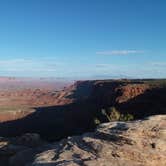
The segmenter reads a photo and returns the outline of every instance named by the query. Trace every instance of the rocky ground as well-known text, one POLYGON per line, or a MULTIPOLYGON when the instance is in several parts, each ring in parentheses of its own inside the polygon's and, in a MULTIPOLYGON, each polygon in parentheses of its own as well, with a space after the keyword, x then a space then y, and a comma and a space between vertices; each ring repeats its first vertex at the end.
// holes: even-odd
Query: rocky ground
POLYGON ((39 135, 35 134, 27 134, 20 137, 12 138, 9 139, 3 138, 0 139, 0 165, 5 166, 64 166, 132 166, 157 166, 155 165, 166 166, 166 115, 155 115, 157 116, 152 116, 144 120, 135 121, 131 122, 113 122, 102 124, 98 127, 96 131, 91 133, 86 133, 80 136, 69 137, 58 142, 48 144, 40 139, 39 135))

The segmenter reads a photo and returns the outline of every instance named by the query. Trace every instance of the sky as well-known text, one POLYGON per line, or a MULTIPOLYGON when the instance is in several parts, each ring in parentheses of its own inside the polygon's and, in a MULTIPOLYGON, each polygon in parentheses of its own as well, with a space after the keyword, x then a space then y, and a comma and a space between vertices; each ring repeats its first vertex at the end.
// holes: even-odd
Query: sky
POLYGON ((89 78, 95 79, 102 78, 166 78, 166 0, 0 0, 0 76, 33 77, 47 77, 84 79, 89 78))

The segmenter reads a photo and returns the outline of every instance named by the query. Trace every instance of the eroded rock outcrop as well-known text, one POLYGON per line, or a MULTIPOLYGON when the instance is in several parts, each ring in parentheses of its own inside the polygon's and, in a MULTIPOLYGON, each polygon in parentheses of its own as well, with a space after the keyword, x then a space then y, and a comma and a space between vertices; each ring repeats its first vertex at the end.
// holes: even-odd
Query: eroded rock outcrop
POLYGON ((100 125, 96 131, 91 133, 87 133, 81 136, 75 136, 64 139, 62 141, 46 145, 34 148, 35 147, 28 148, 21 151, 17 153, 10 158, 10 166, 51 166, 55 165, 60 166, 80 166, 84 165, 89 166, 97 166, 95 165, 104 166, 157 166, 155 165, 165 166, 166 164, 166 115, 155 115, 157 116, 152 116, 144 120, 135 121, 131 122, 115 122, 107 123, 100 125))

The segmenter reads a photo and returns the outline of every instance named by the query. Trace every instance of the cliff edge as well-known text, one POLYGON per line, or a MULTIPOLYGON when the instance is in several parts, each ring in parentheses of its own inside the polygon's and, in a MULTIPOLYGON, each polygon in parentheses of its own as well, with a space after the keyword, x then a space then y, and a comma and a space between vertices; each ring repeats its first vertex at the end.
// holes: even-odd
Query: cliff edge
MULTIPOLYGON (((143 120, 139 120, 131 122, 113 122, 101 124, 95 131, 90 133, 86 133, 80 136, 69 137, 58 142, 53 143, 49 144, 44 143, 41 145, 37 145, 42 141, 37 141, 38 137, 36 135, 34 138, 37 143, 35 147, 34 144, 29 143, 26 145, 24 142, 24 146, 19 145, 17 140, 17 146, 8 141, 4 147, 2 146, 0 148, 0 153, 2 154, 6 148, 6 155, 8 150, 13 146, 17 147, 17 152, 13 153, 9 158, 9 165, 14 166, 54 166, 52 165, 61 166, 97 166, 95 165, 103 166, 107 165, 108 166, 157 166, 155 165, 166 166, 166 144, 165 146, 166 138, 166 115, 156 115, 143 120), (27 146, 32 144, 34 146, 27 146)), ((27 140, 25 135, 23 141, 27 140)))

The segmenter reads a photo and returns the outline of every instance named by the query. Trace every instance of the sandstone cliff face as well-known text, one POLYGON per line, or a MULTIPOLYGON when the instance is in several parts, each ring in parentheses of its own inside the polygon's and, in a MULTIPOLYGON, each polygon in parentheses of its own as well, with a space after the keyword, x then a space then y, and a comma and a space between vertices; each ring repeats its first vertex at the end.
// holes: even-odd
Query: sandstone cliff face
POLYGON ((156 166, 156 165, 165 166, 166 164, 166 115, 157 115, 156 116, 152 116, 146 119, 132 122, 112 122, 103 124, 98 127, 96 131, 91 133, 87 133, 81 136, 76 136, 70 137, 59 142, 54 143, 41 146, 36 142, 41 142, 38 136, 34 136, 27 135, 20 139, 20 145, 17 140, 16 142, 5 141, 1 139, 0 144, 0 151, 1 157, 5 150, 9 158, 9 165, 14 166, 52 166, 56 165, 63 166, 84 166, 82 165, 91 166, 156 166), (17 151, 12 151, 12 155, 9 151, 13 145, 17 151), (29 141, 35 142, 33 143, 27 145, 28 140, 29 141))
POLYGON ((147 85, 145 84, 129 84, 124 86, 123 86, 116 89, 116 91, 119 91, 121 95, 118 96, 116 100, 116 102, 121 103, 127 102, 127 101, 132 99, 138 96, 143 94, 148 90, 151 88, 147 85))
POLYGON ((37 110, 38 108, 52 106, 63 106, 75 103, 84 102, 88 110, 88 105, 92 105, 95 104, 99 109, 114 106, 116 106, 120 112, 133 114, 135 118, 140 118, 151 115, 160 113, 165 113, 166 88, 159 88, 161 87, 156 88, 150 87, 148 83, 141 82, 133 82, 122 80, 104 80, 99 81, 79 81, 72 85, 60 91, 52 91, 36 89, 34 90, 24 90, 8 92, 0 91, 0 106, 8 106, 9 102, 11 105, 10 112, 6 111, 0 112, 0 122, 15 120, 26 117, 33 112, 31 108, 33 107, 37 110), (13 106, 14 106, 18 109, 12 110, 16 113, 11 113, 13 106))

